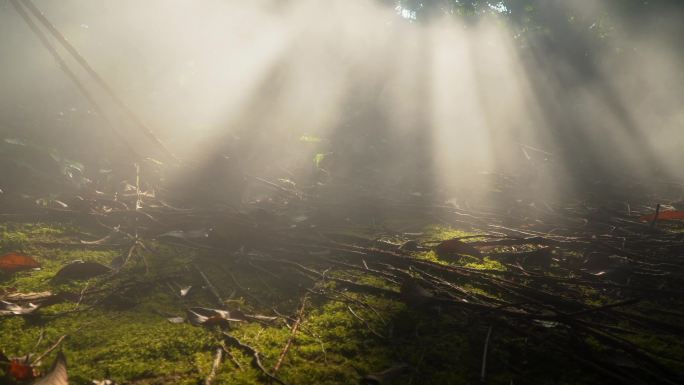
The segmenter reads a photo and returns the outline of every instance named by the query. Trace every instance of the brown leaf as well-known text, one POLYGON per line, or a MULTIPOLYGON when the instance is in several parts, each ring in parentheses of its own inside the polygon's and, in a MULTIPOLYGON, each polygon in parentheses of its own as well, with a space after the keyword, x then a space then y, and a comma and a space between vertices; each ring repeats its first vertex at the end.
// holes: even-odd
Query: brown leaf
POLYGON ((110 272, 111 268, 99 263, 79 260, 77 260, 68 264, 58 271, 54 278, 55 280, 60 281, 86 279, 105 274, 110 272))
POLYGON ((32 385, 68 385, 68 379, 66 359, 62 352, 59 352, 53 364, 50 372, 45 376, 33 383, 32 385))
POLYGON ((480 251, 472 246, 455 238, 443 241, 435 247, 435 251, 438 257, 443 258, 447 257, 452 257, 459 254, 464 255, 468 255, 478 257, 482 256, 480 251))
POLYGON ((10 252, 0 257, 0 270, 9 273, 36 268, 40 267, 40 264, 33 258, 29 256, 18 253, 10 252))

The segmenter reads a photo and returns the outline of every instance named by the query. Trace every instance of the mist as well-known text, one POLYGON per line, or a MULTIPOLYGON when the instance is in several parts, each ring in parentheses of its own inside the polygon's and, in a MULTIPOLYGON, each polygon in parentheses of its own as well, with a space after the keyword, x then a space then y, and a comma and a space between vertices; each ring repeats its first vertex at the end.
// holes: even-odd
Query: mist
POLYGON ((449 384, 683 384, 684 224, 684 3, 673 0, 352 0, 0 0, 0 384, 86 384, 449 384))
MULTIPOLYGON (((505 8, 475 17, 438 14, 417 22, 400 7, 369 1, 251 1, 147 1, 95 2, 76 1, 35 3, 145 123, 179 158, 201 163, 217 153, 231 152, 251 174, 284 178, 311 168, 316 154, 331 154, 337 179, 371 176, 376 183, 400 186, 408 192, 444 191, 446 197, 491 191, 492 175, 515 175, 550 201, 559 194, 567 195, 593 181, 619 178, 681 180, 682 138, 684 77, 681 73, 682 55, 674 35, 681 30, 676 14, 656 5, 636 20, 611 13, 610 4, 589 6, 581 2, 541 2, 533 11, 558 29, 551 35, 542 33, 521 37, 513 11, 505 8)), ((90 159, 102 150, 114 153, 112 131, 54 61, 7 1, 2 3, 1 25, 2 130, 55 144, 90 159)), ((163 157, 93 82, 85 80, 110 119, 140 156, 163 157)))

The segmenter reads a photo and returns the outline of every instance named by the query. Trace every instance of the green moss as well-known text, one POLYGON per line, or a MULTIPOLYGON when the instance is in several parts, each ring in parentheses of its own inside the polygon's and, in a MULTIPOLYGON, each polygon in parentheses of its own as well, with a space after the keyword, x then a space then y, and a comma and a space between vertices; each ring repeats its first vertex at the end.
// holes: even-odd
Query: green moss
POLYGON ((493 260, 488 257, 484 257, 484 258, 476 262, 469 262, 462 265, 465 267, 472 268, 480 270, 494 270, 505 271, 506 269, 504 265, 500 261, 493 260))
POLYGON ((439 241, 476 235, 475 233, 465 231, 453 228, 448 226, 436 225, 427 226, 424 230, 423 234, 424 240, 434 240, 439 241))
MULTIPOLYGON (((166 317, 183 316, 189 306, 217 307, 215 300, 192 265, 197 264, 227 301, 225 307, 258 314, 272 314, 272 308, 289 315, 297 314, 303 292, 285 273, 276 279, 257 270, 243 268, 232 259, 146 240, 148 273, 141 260, 134 260, 118 275, 56 285, 51 279, 64 264, 76 259, 96 261, 106 264, 127 250, 119 248, 53 247, 43 242, 58 241, 76 242, 81 231, 68 225, 36 225, 2 224, 0 230, 12 241, 1 245, 18 245, 42 264, 42 270, 0 276, 0 289, 15 288, 20 292, 50 290, 77 294, 86 286, 102 290, 83 304, 64 302, 40 309, 31 316, 0 316, 0 346, 7 355, 20 355, 43 352, 62 335, 69 334, 62 346, 69 361, 70 378, 74 384, 89 384, 92 379, 112 379, 119 383, 150 384, 198 384, 208 375, 221 337, 215 330, 169 322, 166 317), (183 299, 178 294, 178 287, 193 284, 193 290, 183 299), (226 271, 231 272, 239 285, 227 277, 226 271)), ((360 375, 383 370, 398 363, 406 363, 413 369, 397 380, 396 384, 465 384, 477 382, 481 363, 481 350, 488 326, 483 320, 452 309, 412 309, 400 302, 350 291, 340 295, 341 286, 328 281, 313 288, 327 291, 325 296, 310 294, 303 320, 277 375, 290 384, 328 384, 357 383, 360 375)), ((545 347, 514 340, 495 325, 491 344, 488 383, 524 382, 532 377, 532 383, 544 383, 565 358, 545 347), (503 360, 519 368, 525 375, 512 377, 503 360), (535 362, 536 368, 525 367, 531 361, 535 362), (500 346, 508 342, 507 351, 500 346)), ((227 332, 260 351, 264 366, 271 371, 292 333, 282 320, 273 324, 233 323, 227 332)), ((251 357, 234 348, 229 348, 231 358, 225 359, 215 380, 216 384, 260 384, 268 381, 251 363, 251 357)), ((658 353, 682 356, 681 344, 659 338, 636 335, 629 339, 658 353)), ((338 269, 328 273, 366 285, 397 291, 396 284, 358 271, 338 269)), ((504 266, 494 260, 465 257, 454 264, 480 270, 502 270, 504 266)), ((474 234, 439 226, 431 226, 423 241, 469 236, 474 234)), ((463 281, 458 285, 474 295, 500 299, 502 294, 488 292, 473 282, 463 281)), ((553 377, 553 383, 575 383, 583 374, 574 367, 566 369, 567 376, 553 377)), ((587 302, 606 300, 599 291, 578 287, 578 295, 587 302)), ((432 251, 415 254, 417 258, 443 263, 432 251)), ((590 339, 588 346, 599 353, 605 348, 598 341, 590 339)), ((54 356, 54 352, 43 361, 43 370, 47 368, 54 356)))
MULTIPOLYGON (((195 254, 184 249, 148 242, 147 246, 154 252, 145 254, 151 273, 145 275, 142 263, 134 261, 126 271, 113 279, 96 278, 57 285, 50 280, 63 265, 78 258, 107 264, 126 250, 119 249, 51 248, 37 245, 34 240, 51 241, 65 237, 72 243, 78 239, 68 236, 77 232, 54 225, 50 227, 11 225, 3 225, 6 237, 41 262, 42 270, 21 272, 7 277, 1 283, 3 288, 11 287, 23 292, 44 290, 78 292, 86 286, 105 289, 126 283, 139 282, 138 289, 117 291, 110 295, 100 295, 101 302, 93 307, 66 302, 39 309, 35 314, 28 317, 0 317, 0 345, 5 353, 15 355, 42 352, 63 334, 69 335, 62 345, 69 362, 70 379, 77 384, 108 378, 122 383, 148 378, 171 384, 196 383, 208 375, 219 340, 214 331, 186 324, 172 324, 166 317, 183 315, 186 307, 193 305, 212 306, 211 295, 197 285, 192 299, 179 299, 172 289, 162 284, 143 284, 175 269, 189 276, 194 274, 184 268, 195 254), (125 312, 111 304, 113 299, 128 301, 125 312), (42 332, 41 344, 36 345, 42 332)), ((389 350, 379 342, 364 323, 352 315, 345 304, 335 301, 319 303, 308 313, 278 375, 292 383, 321 384, 354 383, 360 374, 381 368, 389 362, 389 350)), ((230 333, 260 351, 265 367, 272 368, 292 332, 280 324, 269 327, 255 323, 235 324, 230 333)), ((251 366, 251 358, 232 348, 231 353, 240 364, 238 369, 229 359, 222 365, 216 383, 254 384, 263 382, 263 376, 251 366)), ((359 308, 354 311, 377 329, 384 327, 377 317, 366 309, 359 308)), ((205 267, 206 272, 223 293, 229 291, 217 269, 205 267)), ((262 286, 257 275, 241 274, 238 279, 246 286, 257 290, 262 286)), ((393 286, 378 278, 362 275, 356 279, 363 284, 385 287, 393 286)), ((397 306, 386 300, 376 299, 373 305, 384 310, 397 306)), ((253 312, 265 311, 245 306, 243 300, 237 298, 231 304, 253 312)), ((54 356, 54 352, 42 362, 45 369, 54 356)), ((281 302, 293 304, 293 314, 298 304, 297 300, 281 302)))
POLYGON ((436 263, 445 265, 448 263, 437 256, 436 252, 432 250, 428 250, 428 251, 419 252, 414 254, 416 258, 436 263))

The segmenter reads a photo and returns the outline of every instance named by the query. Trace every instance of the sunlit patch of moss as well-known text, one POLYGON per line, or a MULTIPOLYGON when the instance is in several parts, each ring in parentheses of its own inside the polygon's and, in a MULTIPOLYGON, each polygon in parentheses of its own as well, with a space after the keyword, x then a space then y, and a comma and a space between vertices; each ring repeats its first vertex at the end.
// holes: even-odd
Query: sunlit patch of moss
POLYGON ((387 280, 375 275, 366 274, 360 273, 356 271, 351 271, 337 270, 339 271, 334 271, 327 274, 330 277, 340 278, 352 281, 359 284, 390 290, 394 291, 398 291, 398 287, 390 281, 387 280))
POLYGON ((486 257, 476 262, 469 262, 463 265, 465 267, 472 268, 480 270, 492 270, 505 271, 506 269, 504 265, 500 262, 489 258, 490 257, 486 257))
MULTIPOLYGON (((500 262, 487 257, 481 258, 464 256, 458 261, 451 262, 451 264, 479 270, 490 270, 505 271, 506 267, 500 262)), ((414 254, 415 258, 432 262, 444 265, 448 265, 450 263, 438 257, 435 251, 429 250, 430 251, 419 252, 414 254)))
MULTIPOLYGON (((190 383, 197 383, 195 362, 191 352, 205 352, 213 337, 206 330, 185 324, 172 324, 166 319, 166 315, 182 315, 185 307, 168 291, 154 289, 148 285, 145 292, 128 291, 119 294, 132 297, 131 302, 135 308, 129 312, 112 311, 104 302, 94 307, 87 304, 78 305, 73 302, 63 302, 41 308, 27 316, 10 316, 0 317, 0 346, 6 354, 19 355, 43 351, 61 335, 69 334, 62 346, 70 362, 70 376, 75 383, 88 383, 92 380, 108 378, 123 382, 129 382, 135 378, 172 376, 175 383, 188 383, 184 378, 191 378, 190 383), (36 346, 42 332, 43 337, 36 346)), ((28 225, 4 224, 3 229, 13 239, 28 239, 23 248, 41 263, 43 269, 20 272, 6 277, 1 287, 10 287, 21 292, 50 290, 54 292, 67 292, 78 293, 87 286, 102 289, 113 284, 101 278, 57 283, 51 280, 59 269, 69 262, 79 259, 107 264, 115 257, 121 254, 121 250, 91 250, 87 248, 48 248, 35 246, 31 243, 36 239, 50 241, 52 236, 64 236, 60 226, 50 227, 28 225)))
POLYGON ((5 252, 10 251, 23 251, 31 246, 31 243, 48 241, 52 241, 64 239, 67 235, 75 232, 73 226, 65 224, 41 223, 21 223, 7 222, 0 225, 0 250, 5 252))
MULTIPOLYGON (((345 303, 334 301, 321 304, 314 303, 300 324, 300 328, 278 374, 286 383, 299 384, 324 384, 357 383, 360 374, 370 372, 373 368, 387 366, 389 352, 363 322, 352 315, 345 303)), ((240 324, 228 333, 259 350, 264 366, 268 369, 272 369, 291 335, 291 330, 281 327, 267 327, 257 324, 240 324)), ((244 384, 262 383, 264 376, 251 366, 251 357, 244 355, 239 349, 230 349, 231 354, 239 363, 242 369, 238 371, 232 363, 226 363, 217 379, 219 383, 244 384)), ((355 309, 356 314, 364 318, 369 325, 380 328, 380 321, 363 309, 355 309)), ((207 374, 211 363, 206 358, 200 371, 207 374)))
POLYGON ((211 343, 211 337, 205 330, 185 324, 172 324, 162 317, 141 313, 113 313, 100 310, 91 310, 86 312, 72 313, 45 323, 36 323, 22 317, 12 317, 0 319, 3 332, 0 338, 0 345, 7 354, 19 355, 44 350, 62 335, 69 334, 62 347, 70 362, 70 377, 76 383, 88 383, 93 379, 109 378, 122 382, 137 378, 191 372, 194 368, 192 357, 187 352, 206 350, 211 343), (44 338, 36 350, 32 350, 42 332, 44 338))
POLYGON ((432 262, 445 265, 449 263, 439 258, 434 250, 427 250, 429 251, 418 252, 414 254, 415 258, 432 262))
POLYGON ((0 247, 8 251, 11 250, 22 250, 26 245, 29 241, 29 237, 26 233, 19 231, 4 231, 1 236, 0 243, 0 247))
POLYGON ((43 223, 22 223, 15 225, 20 227, 22 231, 34 240, 47 239, 53 239, 58 236, 64 235, 66 233, 75 231, 72 226, 65 224, 43 223))
MULTIPOLYGON (((472 236, 477 234, 453 228, 448 226, 438 225, 432 225, 425 228, 423 237, 427 240, 435 240, 439 241, 451 239, 456 238, 467 237, 472 236)), ((478 238, 473 239, 477 240, 478 238)))
POLYGON ((464 284, 466 285, 461 286, 462 288, 471 294, 478 296, 480 296, 495 299, 502 299, 500 295, 498 294, 492 293, 474 285, 468 284, 464 284))
MULTIPOLYGON (((75 383, 89 383, 94 379, 110 379, 125 383, 146 384, 196 384, 208 375, 219 340, 215 331, 186 324, 172 324, 165 317, 184 315, 185 308, 191 305, 216 306, 207 291, 197 286, 190 299, 179 298, 174 288, 159 284, 149 284, 154 278, 179 270, 192 281, 195 270, 185 268, 196 253, 190 253, 182 247, 168 246, 148 241, 146 246, 154 252, 145 254, 151 271, 147 275, 141 261, 134 261, 115 279, 96 278, 56 285, 51 279, 64 264, 76 259, 96 261, 106 264, 126 250, 95 250, 72 248, 43 248, 31 244, 32 238, 28 236, 26 246, 43 265, 43 270, 18 273, 2 283, 23 292, 45 290, 78 292, 87 285, 105 290, 98 298, 104 300, 94 306, 65 302, 40 309, 29 317, 0 317, 0 345, 7 354, 15 355, 42 351, 63 334, 70 334, 62 345, 70 363, 70 376, 75 383), (107 300, 114 296, 130 301, 128 310, 118 310, 107 300), (123 282, 140 282, 142 286, 112 293, 109 289, 123 282), (42 329, 43 341, 34 348, 42 329)), ((383 325, 377 316, 362 306, 352 305, 355 312, 364 322, 352 315, 346 304, 338 302, 312 304, 278 375, 290 383, 321 384, 355 383, 359 375, 387 366, 391 352, 369 329, 376 328, 382 331, 383 325)), ((228 332, 261 351, 264 366, 272 368, 291 334, 290 330, 279 324, 268 326, 255 323, 238 323, 228 332)), ((235 349, 230 352, 241 365, 239 369, 228 359, 222 364, 215 383, 255 384, 264 382, 264 377, 252 367, 250 357, 235 349)), ((348 293, 349 297, 369 303, 384 314, 403 305, 387 300, 348 293)), ((244 286, 253 288, 252 293, 264 298, 259 276, 246 271, 237 277, 244 286)), ((217 269, 204 266, 204 270, 222 293, 228 293, 231 287, 217 269)), ((356 282, 378 287, 393 288, 392 284, 376 277, 354 274, 356 282)), ((238 298, 229 303, 254 313, 265 312, 247 305, 238 298)), ((280 301, 291 304, 290 315, 295 313, 298 303, 297 298, 293 301, 280 301)), ((45 368, 53 357, 54 352, 44 362, 45 368)))

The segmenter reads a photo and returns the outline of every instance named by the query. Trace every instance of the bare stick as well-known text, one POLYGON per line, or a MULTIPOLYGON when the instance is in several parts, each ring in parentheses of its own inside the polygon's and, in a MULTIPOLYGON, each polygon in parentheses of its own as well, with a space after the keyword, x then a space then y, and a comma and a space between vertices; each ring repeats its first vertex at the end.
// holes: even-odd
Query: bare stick
POLYGON ((33 33, 37 36, 41 43, 48 51, 52 55, 58 66, 73 83, 88 101, 96 113, 109 127, 115 135, 127 148, 135 157, 139 157, 139 155, 128 140, 124 136, 122 132, 111 122, 93 96, 66 63, 43 33, 28 15, 18 0, 10 0, 10 2, 18 13, 27 24, 33 33))
POLYGON ((33 348, 34 350, 39 346, 43 339, 45 330, 44 328, 41 328, 38 340, 37 341, 33 348))
POLYGON ((149 127, 145 125, 136 113, 126 104, 94 69, 90 65, 83 56, 79 53, 45 16, 30 0, 22 0, 23 5, 34 15, 55 38, 74 58, 86 71, 105 91, 110 96, 117 106, 123 110, 129 118, 147 138, 151 140, 167 157, 176 162, 179 161, 158 138, 154 134, 149 127))
POLYGON ((207 377, 204 382, 205 385, 211 385, 211 384, 215 377, 218 371, 222 358, 223 349, 219 347, 216 351, 215 357, 212 366, 211 371, 207 377))
POLYGON ((78 308, 82 302, 86 293, 87 289, 89 288, 89 284, 87 282, 82 290, 81 290, 79 298, 76 304, 76 308, 78 308))
POLYGON ((278 372, 283 362, 288 351, 295 339, 298 328, 302 321, 305 308, 308 297, 308 293, 306 293, 302 300, 302 304, 299 310, 297 318, 294 323, 291 330, 291 334, 286 344, 281 352, 273 370, 274 375, 278 372))
POLYGON ((347 305, 347 308, 352 315, 359 320, 364 323, 368 330, 373 334, 381 339, 385 339, 385 337, 380 334, 373 329, 370 325, 368 321, 358 315, 351 307, 351 306, 347 305))
POLYGON ((59 346, 62 342, 68 335, 69 334, 65 334, 60 337, 59 338, 53 345, 35 359, 33 361, 31 365, 34 365, 51 352, 59 346))

